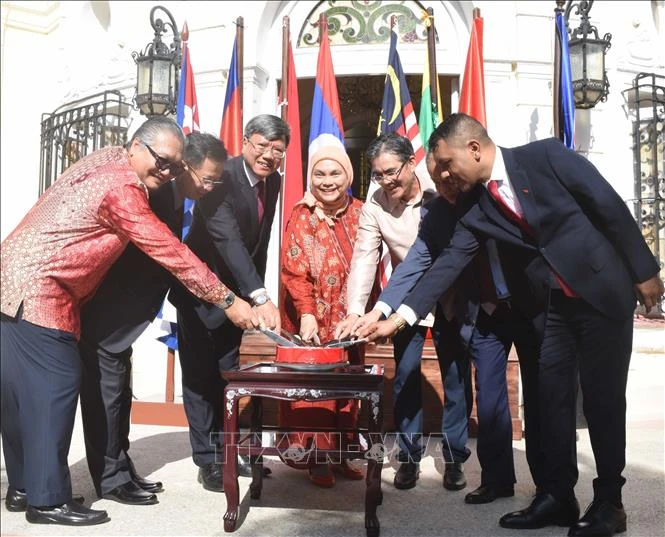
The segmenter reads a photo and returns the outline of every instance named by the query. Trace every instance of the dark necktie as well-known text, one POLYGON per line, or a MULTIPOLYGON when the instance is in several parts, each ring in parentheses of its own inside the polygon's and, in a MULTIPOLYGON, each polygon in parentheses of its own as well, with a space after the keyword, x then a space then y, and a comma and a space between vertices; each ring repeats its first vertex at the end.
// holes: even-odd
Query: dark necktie
POLYGON ((259 180, 255 185, 257 200, 257 206, 258 218, 259 224, 261 224, 264 212, 265 196, 265 181, 259 180))
MULTIPOLYGON (((498 205, 500 209, 507 218, 517 224, 524 233, 529 237, 533 237, 532 231, 528 223, 524 217, 513 210, 505 201, 499 192, 498 187, 498 182, 490 180, 487 185, 488 191, 498 205)), ((578 296, 552 268, 552 271, 561 289, 567 297, 576 297, 578 296)))

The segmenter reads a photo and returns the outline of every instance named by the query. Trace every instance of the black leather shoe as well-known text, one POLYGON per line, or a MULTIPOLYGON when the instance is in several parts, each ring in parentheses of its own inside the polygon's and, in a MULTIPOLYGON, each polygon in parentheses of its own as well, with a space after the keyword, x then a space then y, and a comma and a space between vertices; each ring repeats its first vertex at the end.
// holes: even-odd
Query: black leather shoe
POLYGON ((568 537, 610 537, 616 533, 622 533, 626 531, 627 527, 627 517, 624 509, 622 505, 619 507, 608 501, 598 501, 594 500, 589 506, 580 520, 569 529, 568 537))
POLYGON ((163 486, 162 482, 158 481, 149 481, 138 475, 130 463, 130 475, 135 484, 144 490, 151 493, 157 493, 163 491, 163 486))
MULTIPOLYGON (((251 463, 249 457, 240 455, 238 457, 238 475, 244 477, 252 477, 252 472, 251 463)), ((270 468, 263 467, 263 477, 269 476, 272 472, 270 468)))
POLYGON ((143 489, 133 481, 130 481, 113 489, 102 496, 102 498, 111 500, 130 505, 152 505, 158 503, 158 499, 156 495, 143 489))
POLYGON ((443 478, 443 486, 448 490, 457 491, 455 490, 460 490, 466 487, 467 483, 464 472, 463 463, 454 463, 446 463, 443 478))
POLYGON ((214 462, 205 465, 199 468, 198 477, 198 482, 202 484, 203 488, 209 491, 218 492, 224 492, 223 483, 223 478, 222 465, 214 462))
POLYGON ((496 499, 500 497, 510 497, 514 496, 514 490, 513 486, 501 487, 494 487, 481 485, 481 486, 466 495, 464 501, 468 504, 485 504, 493 502, 496 499))
POLYGON ((500 526, 505 528, 520 529, 536 529, 552 525, 565 526, 570 526, 576 523, 579 518, 579 505, 576 498, 572 498, 566 502, 559 501, 548 493, 544 492, 536 496, 530 506, 523 510, 518 511, 506 514, 500 520, 500 526))
MULTIPOLYGON (((27 496, 24 490, 15 489, 12 487, 8 487, 5 503, 7 510, 13 512, 22 512, 27 510, 27 496)), ((79 495, 73 495, 72 500, 80 504, 84 502, 83 496, 79 495)))
POLYGON ((93 510, 81 505, 75 501, 71 501, 59 506, 36 507, 28 505, 26 512, 26 520, 31 523, 40 524, 56 524, 72 526, 83 526, 100 524, 110 520, 105 510, 93 510))
POLYGON ((409 462, 402 462, 394 478, 394 486, 398 489, 409 489, 415 487, 419 474, 419 463, 409 462))

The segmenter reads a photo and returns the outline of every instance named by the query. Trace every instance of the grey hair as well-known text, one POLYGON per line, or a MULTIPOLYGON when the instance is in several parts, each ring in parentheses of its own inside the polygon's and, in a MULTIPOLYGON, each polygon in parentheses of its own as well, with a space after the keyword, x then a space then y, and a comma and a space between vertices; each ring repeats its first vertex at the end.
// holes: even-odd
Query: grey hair
POLYGON ((384 153, 392 153, 403 163, 408 161, 415 155, 412 144, 408 138, 399 135, 394 133, 383 133, 372 141, 366 151, 367 160, 371 163, 380 155, 384 153))
POLYGON ((278 117, 270 114, 262 114, 251 119, 247 124, 244 131, 244 135, 247 139, 254 134, 258 134, 264 137, 269 141, 282 139, 287 147, 290 141, 290 128, 288 124, 278 117))
POLYGON ((128 148, 135 139, 150 145, 156 143, 157 139, 164 131, 168 131, 180 141, 181 146, 184 146, 185 142, 184 134, 180 126, 173 120, 164 116, 156 116, 145 121, 136 131, 127 144, 128 148))

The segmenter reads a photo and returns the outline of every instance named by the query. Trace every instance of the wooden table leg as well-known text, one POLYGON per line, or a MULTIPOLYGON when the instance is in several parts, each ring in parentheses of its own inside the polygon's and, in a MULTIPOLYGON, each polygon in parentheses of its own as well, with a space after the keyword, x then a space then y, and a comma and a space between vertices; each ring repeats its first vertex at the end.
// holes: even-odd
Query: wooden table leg
MULTIPOLYGON (((261 447, 262 443, 261 435, 262 433, 262 425, 263 409, 261 397, 251 397, 251 438, 250 445, 253 447, 261 447)), ((250 458, 252 470, 252 481, 250 485, 250 498, 256 500, 260 499, 262 490, 263 468, 263 458, 260 454, 259 456, 251 455, 250 458)))
POLYGON ((225 455, 224 464, 223 481, 227 504, 227 509, 224 517, 224 529, 227 533, 235 530, 238 518, 239 500, 239 490, 237 470, 238 442, 239 438, 238 427, 238 399, 234 391, 227 386, 224 392, 224 404, 223 408, 224 416, 224 449, 225 455))
POLYGON ((383 463, 383 456, 385 452, 385 448, 382 444, 381 430, 382 424, 382 399, 380 394, 373 392, 370 397, 368 436, 370 443, 368 452, 367 465, 365 509, 365 524, 367 537, 378 537, 380 532, 380 526, 377 514, 377 507, 382 504, 383 496, 381 489, 381 474, 383 463))

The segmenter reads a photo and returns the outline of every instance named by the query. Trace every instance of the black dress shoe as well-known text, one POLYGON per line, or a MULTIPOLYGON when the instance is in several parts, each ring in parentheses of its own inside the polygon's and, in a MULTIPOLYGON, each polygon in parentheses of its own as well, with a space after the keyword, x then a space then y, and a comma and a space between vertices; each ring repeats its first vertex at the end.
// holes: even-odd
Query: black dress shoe
POLYGON ((409 462, 402 462, 394 478, 394 486, 398 489, 409 489, 415 487, 419 474, 419 463, 409 462))
POLYGON ((579 505, 577 501, 574 497, 565 502, 558 500, 548 493, 542 491, 526 509, 506 514, 500 520, 500 527, 516 529, 536 529, 552 525, 565 526, 570 526, 576 523, 579 518, 579 505))
POLYGON ((163 491, 163 486, 162 482, 158 481, 150 481, 145 479, 137 474, 131 463, 130 465, 130 471, 129 471, 132 481, 141 488, 146 491, 152 493, 157 493, 163 491))
POLYGON ((580 520, 569 529, 568 537, 610 537, 616 533, 622 533, 626 531, 627 527, 627 517, 623 505, 617 506, 608 501, 598 501, 594 500, 589 506, 580 520))
MULTIPOLYGON (((27 496, 25 490, 14 489, 12 486, 8 487, 5 503, 7 510, 13 512, 22 512, 27 510, 27 496)), ((83 496, 79 495, 73 495, 72 500, 80 504, 84 502, 83 496)))
POLYGON ((443 478, 443 486, 448 490, 460 490, 466 487, 467 483, 464 472, 463 463, 458 463, 454 462, 452 463, 446 463, 443 478))
POLYGON ((158 503, 158 499, 155 494, 146 491, 140 487, 134 482, 134 481, 130 481, 113 489, 102 496, 102 498, 116 501, 120 503, 131 505, 152 505, 158 503))
MULTIPOLYGON (((249 457, 240 455, 238 457, 238 475, 244 477, 252 477, 252 472, 251 463, 249 457)), ((269 476, 272 472, 270 468, 263 467, 263 477, 269 476)))
POLYGON ((73 500, 62 505, 56 506, 38 507, 28 506, 26 512, 26 520, 31 523, 40 524, 56 524, 72 526, 81 526, 94 525, 106 522, 110 520, 105 510, 93 510, 81 505, 73 500))
POLYGON ((198 482, 202 484, 203 488, 209 491, 218 492, 224 492, 223 481, 222 465, 218 463, 213 462, 205 465, 199 468, 198 477, 198 482))
POLYGON ((466 495, 464 501, 468 504, 485 504, 493 502, 496 499, 500 497, 510 497, 514 496, 514 490, 513 486, 499 487, 494 487, 482 485, 466 495))

